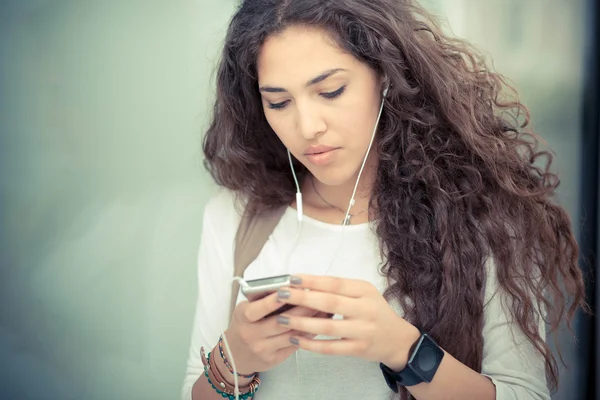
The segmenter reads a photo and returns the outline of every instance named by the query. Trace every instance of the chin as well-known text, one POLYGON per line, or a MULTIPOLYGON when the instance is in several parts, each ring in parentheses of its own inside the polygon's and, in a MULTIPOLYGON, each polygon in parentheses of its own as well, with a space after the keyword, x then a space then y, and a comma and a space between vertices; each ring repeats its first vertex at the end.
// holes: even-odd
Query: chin
MULTIPOLYGON (((357 175, 347 171, 336 171, 332 169, 331 171, 324 170, 318 171, 311 171, 316 179, 325 185, 330 186, 340 186, 346 184, 357 175)), ((354 182, 351 183, 354 184, 354 182)))

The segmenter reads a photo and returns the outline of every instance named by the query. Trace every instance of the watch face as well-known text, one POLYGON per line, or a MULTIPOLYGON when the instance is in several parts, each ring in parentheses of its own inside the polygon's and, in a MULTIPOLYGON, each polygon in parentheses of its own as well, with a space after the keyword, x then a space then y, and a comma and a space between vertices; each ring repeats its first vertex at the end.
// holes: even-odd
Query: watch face
POLYGON ((423 334, 420 339, 420 340, 415 349, 408 364, 413 371, 426 382, 431 382, 439 366, 444 355, 443 351, 427 334, 423 334))

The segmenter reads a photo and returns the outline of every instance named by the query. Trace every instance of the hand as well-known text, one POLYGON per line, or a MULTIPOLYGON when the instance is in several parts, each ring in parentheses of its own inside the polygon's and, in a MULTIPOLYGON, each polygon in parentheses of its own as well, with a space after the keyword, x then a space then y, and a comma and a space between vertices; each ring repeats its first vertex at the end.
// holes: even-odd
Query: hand
MULTIPOLYGON (((303 334, 294 331, 289 327, 282 326, 276 323, 276 316, 265 317, 285 304, 277 301, 276 292, 264 298, 252 302, 244 301, 238 304, 234 310, 230 326, 225 334, 236 365, 237 372, 241 374, 249 374, 268 370, 281 363, 298 349, 290 343, 290 337, 303 334)), ((319 318, 326 314, 302 307, 295 307, 285 313, 291 316, 319 318)))
POLYGON ((291 336, 292 342, 302 349, 322 354, 352 356, 371 361, 381 362, 394 370, 401 370, 406 365, 410 348, 420 335, 419 330, 396 313, 374 286, 365 281, 323 276, 298 275, 294 277, 296 282, 291 288, 281 289, 278 293, 280 301, 327 313, 341 314, 345 319, 336 320, 294 315, 286 312, 277 320, 281 326, 315 335, 319 334, 342 338, 337 340, 314 340, 310 338, 291 336))

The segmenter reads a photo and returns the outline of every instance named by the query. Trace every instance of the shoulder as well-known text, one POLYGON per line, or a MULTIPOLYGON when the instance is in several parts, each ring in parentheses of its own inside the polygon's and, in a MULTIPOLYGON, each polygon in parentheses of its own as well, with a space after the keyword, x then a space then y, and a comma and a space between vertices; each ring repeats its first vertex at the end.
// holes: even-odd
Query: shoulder
POLYGON ((245 205, 245 201, 233 192, 226 189, 218 189, 215 194, 212 195, 207 202, 204 209, 204 218, 217 225, 235 222, 237 223, 241 218, 245 205))
POLYGON ((207 240, 209 236, 213 238, 214 244, 221 248, 226 254, 229 253, 228 247, 232 245, 246 203, 233 192, 220 188, 209 198, 204 207, 203 218, 203 237, 207 240))

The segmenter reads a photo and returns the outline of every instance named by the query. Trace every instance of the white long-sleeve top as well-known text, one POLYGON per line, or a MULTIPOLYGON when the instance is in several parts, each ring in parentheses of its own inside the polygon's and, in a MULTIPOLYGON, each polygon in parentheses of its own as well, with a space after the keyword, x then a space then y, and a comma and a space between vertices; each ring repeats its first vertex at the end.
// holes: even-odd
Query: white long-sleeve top
MULTIPOLYGON (((305 216, 300 230, 295 210, 289 207, 258 257, 245 271, 244 279, 254 279, 277 275, 302 273, 320 275, 324 274, 368 281, 383 293, 387 284, 386 279, 379 271, 381 260, 377 239, 369 223, 345 226, 328 224, 305 216)), ((210 352, 228 326, 233 270, 234 237, 241 217, 230 192, 222 190, 209 201, 205 208, 201 241, 198 256, 198 295, 186 373, 182 390, 182 400, 190 400, 192 386, 204 371, 200 356, 200 347, 210 352)), ((386 384, 378 364, 351 357, 327 356, 300 350, 272 370, 261 373, 261 386, 255 397, 256 400, 302 399, 307 400, 389 399, 392 392, 386 384)), ((512 322, 496 280, 493 260, 487 262, 488 272, 485 301, 483 334, 484 340, 482 373, 490 378, 496 386, 496 399, 503 400, 551 399, 546 382, 543 359, 536 351, 516 324, 512 322)), ((545 337, 545 324, 540 320, 540 333, 545 337)), ((402 316, 397 303, 391 305, 402 316)), ((240 294, 237 301, 241 302, 245 298, 240 294)))

